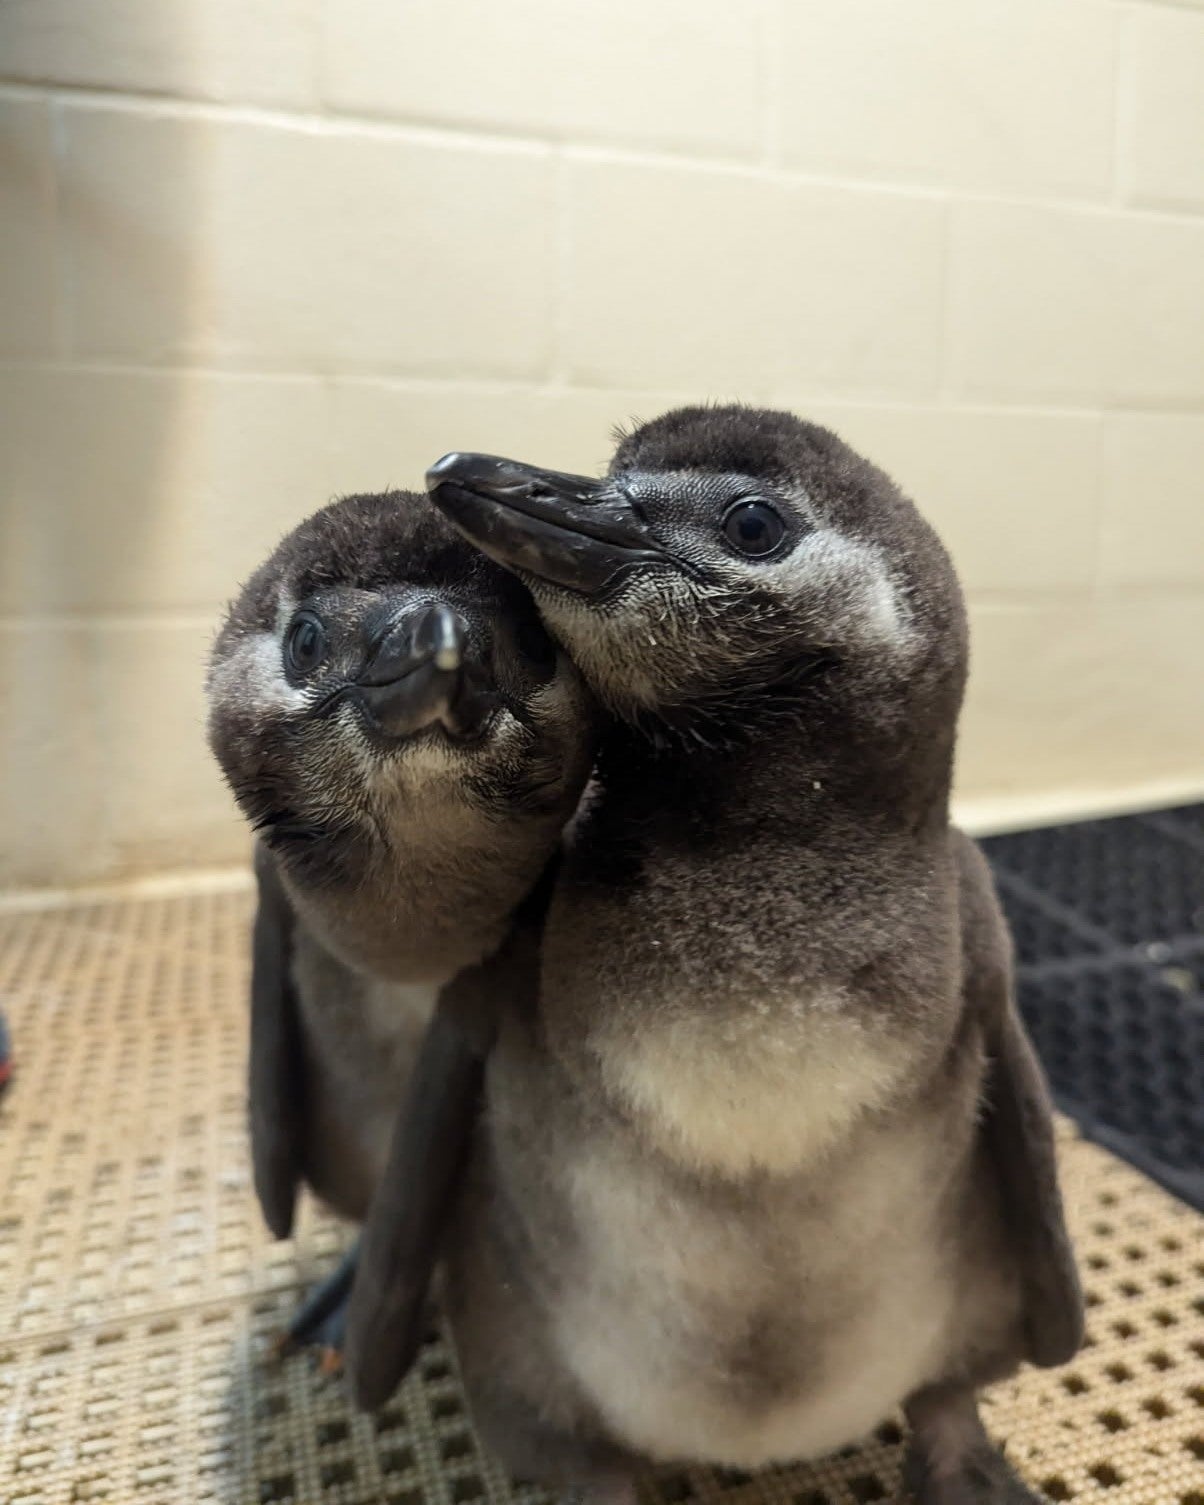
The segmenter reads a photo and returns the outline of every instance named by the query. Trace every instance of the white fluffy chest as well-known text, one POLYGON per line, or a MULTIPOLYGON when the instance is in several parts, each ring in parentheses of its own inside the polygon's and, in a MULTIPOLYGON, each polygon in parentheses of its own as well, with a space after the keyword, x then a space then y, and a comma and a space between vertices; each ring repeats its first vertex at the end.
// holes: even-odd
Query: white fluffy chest
POLYGON ((689 1459, 745 1468, 825 1453, 864 1437, 914 1390, 938 1374, 951 1327, 954 1292, 929 1206, 915 1193, 925 1176, 925 1147, 905 1135, 859 1168, 856 1180, 817 1193, 829 1206, 803 1213, 786 1184, 766 1180, 745 1212, 736 1216, 705 1196, 683 1194, 681 1184, 658 1180, 657 1170, 613 1149, 595 1152, 577 1166, 572 1191, 584 1264, 557 1315, 557 1334, 565 1360, 621 1440, 654 1460, 689 1459))
POLYGON ((373 979, 366 985, 364 997, 363 1024, 368 1034, 384 1045, 400 1037, 409 1038, 423 1030, 433 1013, 439 992, 446 979, 400 984, 373 979))
POLYGON ((797 1388, 764 1407, 748 1406, 738 1394, 725 1398, 709 1376, 650 1349, 647 1333, 636 1333, 621 1313, 596 1311, 595 1323, 570 1340, 570 1363, 614 1431, 627 1445, 655 1461, 694 1460, 750 1470, 773 1463, 818 1457, 863 1439, 893 1414, 910 1394, 939 1376, 951 1301, 935 1280, 935 1265, 888 1286, 820 1350, 799 1348, 797 1388))
POLYGON ((598 1055, 605 1084, 640 1118, 642 1128, 670 1157, 692 1167, 739 1175, 756 1170, 785 1174, 814 1161, 842 1137, 865 1112, 885 1104, 907 1063, 898 1044, 886 1040, 847 1008, 839 989, 816 989, 785 1007, 746 1008, 730 1019, 711 1020, 697 1015, 653 1019, 636 1031, 615 1031, 602 1042, 598 1055))

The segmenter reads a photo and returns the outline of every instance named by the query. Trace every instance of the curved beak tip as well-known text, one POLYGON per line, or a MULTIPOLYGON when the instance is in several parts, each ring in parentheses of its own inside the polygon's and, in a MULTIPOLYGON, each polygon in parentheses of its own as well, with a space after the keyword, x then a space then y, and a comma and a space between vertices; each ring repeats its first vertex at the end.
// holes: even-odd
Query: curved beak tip
POLYGON ((452 474, 462 468, 465 457, 462 452, 452 451, 445 454, 439 459, 425 472, 425 482, 427 489, 431 490, 445 480, 452 474))
POLYGON ((416 646, 429 653, 436 667, 443 671, 456 671, 463 665, 468 632, 463 621, 454 610, 442 603, 430 609, 422 620, 415 635, 416 646))
POLYGON ((621 575, 641 563, 665 559, 665 551, 626 496, 604 480, 546 470, 497 457, 467 452, 452 452, 442 457, 427 473, 427 486, 433 502, 472 543, 506 567, 586 595, 602 591, 621 575))

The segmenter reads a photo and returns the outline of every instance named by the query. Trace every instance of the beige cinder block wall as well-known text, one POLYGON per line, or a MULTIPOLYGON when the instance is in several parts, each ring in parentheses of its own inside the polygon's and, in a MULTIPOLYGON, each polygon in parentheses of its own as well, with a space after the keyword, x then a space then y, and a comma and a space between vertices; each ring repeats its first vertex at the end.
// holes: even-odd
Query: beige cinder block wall
POLYGON ((64 883, 243 860, 247 842, 202 745, 201 667, 220 604, 284 528, 335 492, 413 482, 446 446, 494 448, 586 470, 602 464, 612 423, 687 399, 734 396, 786 404, 831 423, 896 473, 951 542, 974 608, 974 674, 959 766, 962 807, 979 820, 1138 801, 1204 787, 1204 6, 1136 0, 137 0, 5 0, 0 10, 0 494, 3 498, 0 879, 10 884, 64 883))

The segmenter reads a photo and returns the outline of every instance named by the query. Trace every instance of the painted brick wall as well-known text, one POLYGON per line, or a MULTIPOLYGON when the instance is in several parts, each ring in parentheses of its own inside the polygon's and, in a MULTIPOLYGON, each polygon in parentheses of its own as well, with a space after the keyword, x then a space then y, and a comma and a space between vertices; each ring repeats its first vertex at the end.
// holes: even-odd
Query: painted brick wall
POLYGON ((284 528, 336 492, 411 482, 447 446, 494 449, 588 470, 604 461, 611 424, 685 399, 736 396, 785 404, 830 423, 896 473, 951 542, 974 608, 974 672, 959 769, 962 807, 982 821, 1204 787, 1204 4, 1125 0, 168 0, 4 0, 0 5, 0 746, 0 880, 54 884, 243 859, 247 843, 203 747, 201 669, 220 604, 284 528))

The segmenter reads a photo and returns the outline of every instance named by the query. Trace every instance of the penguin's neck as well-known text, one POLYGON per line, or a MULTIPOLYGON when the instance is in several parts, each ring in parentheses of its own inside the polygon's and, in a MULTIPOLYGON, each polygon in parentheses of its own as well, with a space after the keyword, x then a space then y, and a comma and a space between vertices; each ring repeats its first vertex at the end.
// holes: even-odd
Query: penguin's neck
POLYGON ((823 828, 850 822, 901 832, 943 831, 947 824, 954 738, 951 731, 922 739, 873 737, 853 724, 826 725, 821 736, 802 722, 738 739, 719 749, 691 743, 688 738, 658 747, 640 733, 623 728, 606 744, 599 761, 607 823, 619 832, 630 826, 677 830, 703 846, 710 840, 725 848, 742 836, 755 840, 768 824, 780 835, 810 841, 823 828))
POLYGON ((479 818, 447 832, 447 840, 412 840, 403 850, 381 849, 361 873, 355 887, 294 895, 294 901, 328 950, 354 970, 397 983, 441 982, 496 950, 509 930, 515 911, 539 877, 556 842, 559 827, 545 816, 514 823, 486 823, 479 818))
POLYGON ((801 1172, 824 1163, 870 1113, 888 1111, 928 1061, 945 1049, 958 1007, 957 911, 948 835, 948 801, 961 675, 954 655, 885 662, 846 653, 823 674, 771 698, 744 693, 679 707, 658 722, 639 706, 641 726, 610 729, 599 757, 597 788, 571 836, 559 894, 544 939, 540 1013, 548 1046, 585 1092, 600 1092, 635 1137, 691 1172, 733 1177, 801 1172))
POLYGON ((887 1108, 943 1023, 898 1035, 893 1000, 923 998, 936 1015, 954 995, 952 943, 925 954, 923 934, 954 922, 946 878, 948 751, 933 756, 931 776, 864 745, 838 746, 781 732, 719 753, 679 747, 670 754, 624 733, 608 742, 580 839, 569 844, 567 918, 546 937, 542 1010, 547 1039, 570 1073, 603 1092, 645 1141, 688 1170, 741 1178, 755 1172, 789 1174, 821 1161, 871 1109, 887 1108), (901 939, 866 977, 867 959, 881 956, 884 933, 901 939))

